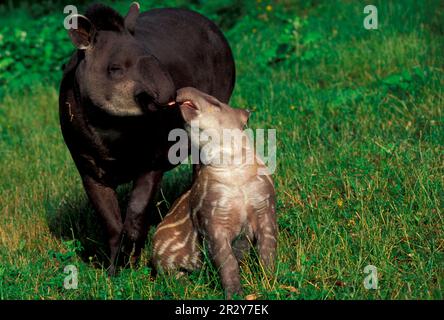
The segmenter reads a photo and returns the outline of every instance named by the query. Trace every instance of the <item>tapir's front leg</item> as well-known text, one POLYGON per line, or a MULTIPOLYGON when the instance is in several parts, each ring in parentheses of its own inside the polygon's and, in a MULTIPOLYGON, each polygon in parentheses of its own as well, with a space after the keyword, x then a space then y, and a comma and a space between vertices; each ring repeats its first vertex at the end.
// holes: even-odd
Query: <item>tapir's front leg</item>
POLYGON ((122 228, 122 224, 119 206, 115 190, 111 187, 100 183, 90 176, 84 176, 82 177, 84 188, 95 210, 100 216, 107 230, 108 240, 110 251, 110 266, 108 270, 109 275, 114 275, 116 271, 116 264, 119 251, 122 228))
POLYGON ((150 171, 139 176, 133 183, 133 189, 131 193, 123 228, 124 251, 126 255, 130 254, 134 246, 133 262, 136 262, 144 245, 148 231, 148 214, 149 208, 158 189, 163 175, 163 171, 150 171))

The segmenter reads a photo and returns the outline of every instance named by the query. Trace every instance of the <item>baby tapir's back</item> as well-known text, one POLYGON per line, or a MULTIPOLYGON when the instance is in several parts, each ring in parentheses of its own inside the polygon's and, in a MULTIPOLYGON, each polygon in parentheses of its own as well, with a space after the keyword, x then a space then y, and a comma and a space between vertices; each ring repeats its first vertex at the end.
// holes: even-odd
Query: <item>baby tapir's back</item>
POLYGON ((180 268, 191 271, 197 269, 201 266, 201 244, 197 230, 193 226, 190 210, 190 198, 189 200, 190 191, 188 191, 174 202, 170 210, 158 227, 154 235, 153 252, 153 262, 157 269, 166 270, 178 269, 180 268))

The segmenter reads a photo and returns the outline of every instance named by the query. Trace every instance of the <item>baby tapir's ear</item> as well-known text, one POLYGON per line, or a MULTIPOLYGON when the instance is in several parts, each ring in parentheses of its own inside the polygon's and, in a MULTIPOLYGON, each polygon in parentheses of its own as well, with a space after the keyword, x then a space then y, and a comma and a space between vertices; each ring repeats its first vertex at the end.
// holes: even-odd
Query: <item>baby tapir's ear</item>
POLYGON ((201 104, 200 106, 201 101, 199 98, 201 93, 197 89, 189 87, 185 87, 187 88, 182 88, 177 91, 176 102, 179 106, 184 120, 188 123, 193 119, 199 115, 201 111, 201 104))
POLYGON ((251 113, 249 110, 245 109, 237 109, 238 112, 240 117, 241 122, 244 128, 247 124, 251 113))
POLYGON ((77 27, 69 29, 69 35, 73 44, 79 49, 85 50, 91 47, 95 33, 95 29, 94 26, 86 16, 76 14, 71 16, 72 21, 75 19, 77 22, 77 27))
POLYGON ((133 2, 130 7, 129 11, 126 16, 124 20, 124 24, 126 29, 132 34, 134 34, 135 24, 136 26, 136 21, 139 15, 140 7, 139 3, 135 2, 133 2))
POLYGON ((191 122, 194 118, 198 116, 200 112, 198 105, 196 104, 191 100, 187 100, 183 101, 178 101, 181 112, 184 119, 187 123, 191 122))

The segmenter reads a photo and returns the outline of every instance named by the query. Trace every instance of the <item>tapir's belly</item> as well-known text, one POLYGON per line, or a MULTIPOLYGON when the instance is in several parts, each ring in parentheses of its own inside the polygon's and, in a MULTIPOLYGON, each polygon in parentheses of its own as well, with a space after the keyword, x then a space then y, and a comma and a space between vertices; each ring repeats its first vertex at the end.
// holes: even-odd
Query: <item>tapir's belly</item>
POLYGON ((113 184, 119 184, 128 182, 138 177, 141 173, 154 170, 166 171, 174 167, 168 160, 168 150, 170 146, 169 142, 164 143, 162 137, 154 137, 145 131, 136 132, 120 131, 116 129, 96 129, 96 133, 102 144, 107 151, 106 156, 94 158, 94 166, 101 168, 101 177, 98 177, 113 184))

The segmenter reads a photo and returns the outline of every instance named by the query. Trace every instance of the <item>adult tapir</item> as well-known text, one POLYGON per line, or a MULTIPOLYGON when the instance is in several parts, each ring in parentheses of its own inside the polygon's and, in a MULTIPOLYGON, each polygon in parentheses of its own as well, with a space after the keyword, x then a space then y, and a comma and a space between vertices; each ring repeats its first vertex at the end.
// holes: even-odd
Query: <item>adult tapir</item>
POLYGON ((185 87, 194 87, 216 97, 223 102, 228 102, 234 86, 235 68, 232 53, 228 43, 221 32, 214 23, 198 13, 181 9, 155 9, 139 14, 139 5, 133 2, 125 18, 109 7, 99 4, 91 5, 84 15, 71 16, 70 22, 77 20, 77 28, 69 29, 69 36, 77 49, 66 66, 61 83, 59 99, 60 120, 63 136, 82 179, 84 188, 96 212, 102 219, 108 235, 110 254, 109 273, 114 275, 119 255, 127 258, 132 253, 136 261, 147 237, 148 225, 147 212, 159 186, 163 173, 174 166, 168 161, 168 149, 174 142, 168 142, 168 134, 172 129, 183 127, 183 121, 178 108, 164 107, 175 102, 176 90, 185 87), (116 194, 116 186, 132 181, 133 185, 125 215, 121 215, 116 194))

